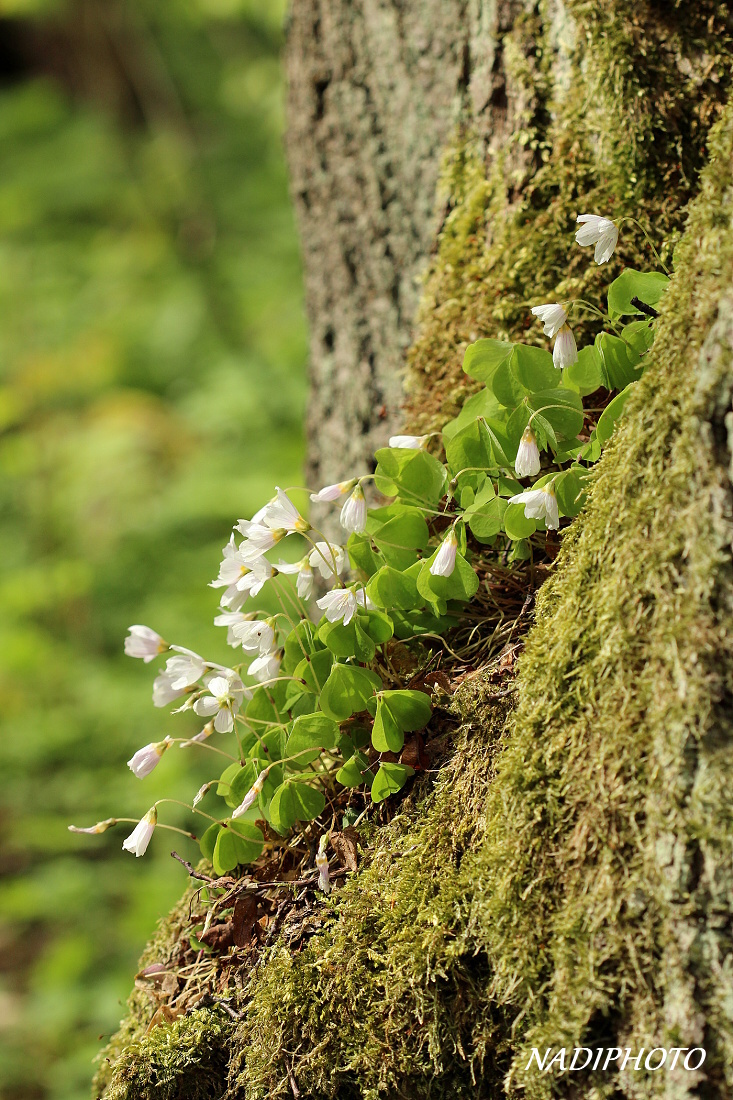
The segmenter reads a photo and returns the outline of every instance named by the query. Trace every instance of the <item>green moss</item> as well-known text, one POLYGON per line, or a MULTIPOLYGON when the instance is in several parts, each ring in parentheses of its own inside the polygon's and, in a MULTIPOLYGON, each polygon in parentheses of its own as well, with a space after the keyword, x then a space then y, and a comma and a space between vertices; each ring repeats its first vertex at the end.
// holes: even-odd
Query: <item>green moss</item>
MULTIPOLYGON (((220 1093, 226 1079, 229 1041, 232 1033, 232 1020, 220 1010, 200 1009, 171 1023, 154 1020, 157 1004, 143 989, 134 988, 128 1002, 128 1012, 119 1030, 99 1057, 99 1066, 94 1083, 94 1095, 113 1100, 206 1100, 220 1093)), ((153 963, 167 962, 188 926, 190 907, 195 890, 191 889, 185 893, 179 904, 159 925, 140 961, 140 970, 153 963)))
POLYGON ((405 804, 400 815, 376 834, 369 867, 347 882, 334 901, 334 923, 297 955, 276 947, 245 993, 246 1019, 236 1040, 241 1054, 233 1070, 248 1100, 291 1095, 290 1072, 303 1096, 375 1099, 379 1096, 475 1097, 478 1080, 497 1086, 507 1066, 504 1015, 481 995, 489 970, 486 953, 475 954, 456 938, 456 922, 465 906, 466 890, 460 870, 466 858, 481 847, 484 825, 482 811, 499 747, 507 708, 477 682, 463 688, 455 705, 473 713, 473 724, 463 727, 453 758, 428 796, 405 804))
MULTIPOLYGON (((601 297, 607 284, 626 266, 647 268, 653 260, 639 228, 626 225, 613 261, 599 269, 573 240, 577 214, 594 211, 614 218, 632 214, 646 222, 667 258, 671 253, 706 156, 706 136, 728 93, 733 51, 727 6, 716 2, 662 5, 652 2, 572 0, 564 5, 576 21, 575 48, 569 60, 569 78, 551 86, 552 22, 527 15, 517 20, 501 43, 512 101, 517 104, 514 130, 498 154, 474 133, 479 121, 466 121, 444 166, 441 185, 449 210, 440 236, 436 257, 426 279, 415 342, 409 354, 407 417, 414 431, 439 430, 477 386, 461 372, 466 344, 485 336, 545 344, 540 325, 533 324, 529 306, 543 301, 601 297)), ((578 337, 591 338, 599 328, 594 320, 573 323, 578 337)))
POLYGON ((104 1096, 108 1100, 211 1100, 222 1095, 226 1085, 232 1035, 232 1021, 221 1011, 203 1009, 194 1011, 170 1024, 156 1026, 146 1035, 135 1038, 124 1046, 109 1078, 104 1096))
MULTIPOLYGON (((733 1010, 730 999, 730 899, 733 894, 733 818, 729 795, 733 778, 733 575, 729 432, 733 373, 733 231, 733 110, 712 144, 713 158, 683 242, 648 373, 630 399, 628 419, 599 466, 586 513, 564 544, 555 574, 539 595, 537 619, 521 663, 518 709, 489 797, 487 842, 472 870, 475 886, 471 931, 485 945, 494 966, 492 994, 502 1006, 524 1009, 516 1030, 514 1074, 531 1098, 553 1093, 547 1078, 525 1080, 521 1070, 530 1046, 589 1044, 605 1035, 609 1046, 704 1045, 709 1085, 721 1095, 733 1085, 733 1010)), ((610 1094, 616 1083, 607 1077, 593 1082, 599 1095, 610 1094)), ((657 1086, 648 1082, 633 1095, 654 1095, 657 1086)))

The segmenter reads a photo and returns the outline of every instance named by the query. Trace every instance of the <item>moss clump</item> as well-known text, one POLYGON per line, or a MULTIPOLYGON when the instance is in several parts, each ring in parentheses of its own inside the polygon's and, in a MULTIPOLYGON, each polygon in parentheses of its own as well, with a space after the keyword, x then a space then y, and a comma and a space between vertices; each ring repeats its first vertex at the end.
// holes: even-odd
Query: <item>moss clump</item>
POLYGON ((235 1081, 249 1100, 291 1096, 291 1077, 303 1096, 375 1099, 380 1096, 476 1097, 478 1086, 497 1089, 507 1067, 504 1014, 483 997, 490 965, 484 952, 475 952, 455 934, 467 901, 463 864, 483 844, 483 810, 504 727, 507 700, 497 701, 479 679, 461 689, 456 705, 474 717, 463 727, 454 755, 428 797, 404 806, 401 814, 376 834, 369 867, 349 880, 335 898, 333 925, 295 956, 282 946, 272 951, 245 993, 245 1020, 235 1041, 240 1055, 233 1066, 235 1081))
MULTIPOLYGON (((233 1021, 219 1010, 200 1009, 172 1023, 157 1022, 155 1001, 142 989, 135 988, 128 1001, 128 1013, 114 1037, 101 1054, 93 1088, 94 1095, 113 1100, 206 1100, 220 1094, 225 1083, 233 1021)), ((181 938, 188 929, 190 908, 195 889, 185 892, 179 904, 159 926, 140 960, 140 970, 151 964, 165 962, 176 952, 181 938)))
POLYGON ((157 1026, 147 1034, 136 1038, 124 1045, 109 1077, 104 1095, 107 1100, 215 1100, 225 1091, 233 1028, 231 1020, 220 1010, 200 1009, 193 1012, 170 1024, 157 1026))
MULTIPOLYGON (((532 324, 530 305, 543 301, 601 297, 608 283, 626 266, 646 268, 653 259, 639 229, 628 225, 612 261, 600 269, 592 264, 589 251, 575 246, 573 235, 577 214, 589 211, 616 217, 632 214, 645 220, 667 258, 676 242, 688 199, 694 194, 706 154, 706 135, 725 101, 732 70, 733 44, 729 6, 714 2, 661 5, 650 0, 632 3, 627 0, 569 0, 565 6, 576 24, 568 80, 553 81, 553 23, 528 14, 518 19, 501 42, 511 103, 516 103, 515 129, 502 150, 487 149, 468 121, 446 161, 441 184, 449 206, 435 260, 425 282, 416 340, 409 354, 407 417, 414 431, 439 430, 477 386, 461 372, 466 344, 484 336, 544 343, 540 326, 532 324)), ((599 328, 594 320, 573 323, 579 337, 591 338, 599 328)))
MULTIPOLYGON (((733 1087, 733 1006, 731 1002, 733 827, 730 793, 733 776, 733 604, 731 459, 733 366, 733 109, 711 142, 712 159, 683 240, 649 369, 628 402, 628 417, 600 464, 585 514, 564 542, 555 574, 539 594, 537 620, 521 662, 518 705, 489 796, 486 844, 471 871, 475 886, 470 928, 493 961, 492 997, 518 1016, 511 1078, 530 1098, 553 1095, 552 1080, 523 1074, 531 1046, 703 1046, 707 1094, 724 1095, 733 1087)), ((627 1072, 578 1083, 600 1095, 654 1096, 663 1089, 656 1079, 627 1072)), ((665 1095, 686 1095, 690 1077, 675 1084, 665 1095)))

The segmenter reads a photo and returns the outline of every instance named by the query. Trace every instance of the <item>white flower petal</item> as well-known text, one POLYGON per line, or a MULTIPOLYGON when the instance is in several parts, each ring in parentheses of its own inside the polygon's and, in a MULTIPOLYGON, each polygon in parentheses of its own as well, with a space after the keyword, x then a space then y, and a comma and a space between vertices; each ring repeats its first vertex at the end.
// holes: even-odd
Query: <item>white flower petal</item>
POLYGON ((340 515, 340 521, 343 528, 350 533, 362 534, 366 528, 367 508, 366 501, 361 487, 358 483, 352 494, 343 505, 340 515))
POLYGON ((457 539, 454 528, 448 534, 442 542, 429 569, 430 573, 435 576, 440 576, 447 577, 451 576, 455 568, 457 549, 457 539))
POLYGON ((388 444, 390 448, 399 449, 422 449, 429 439, 428 435, 415 436, 413 435, 396 435, 389 438, 388 444))
POLYGON ((534 476, 539 472, 541 464, 540 455, 535 436, 531 428, 527 427, 524 432, 519 446, 515 463, 515 472, 518 478, 534 476))
POLYGON ((544 326, 544 332, 546 336, 553 338, 567 321, 567 314, 563 307, 558 303, 552 303, 531 308, 531 312, 540 319, 544 326))
POLYGON ((153 807, 141 820, 136 826, 132 833, 123 842, 122 849, 134 853, 137 858, 144 855, 154 831, 157 820, 157 810, 153 807))
POLYGON ((572 331, 568 325, 563 325, 556 337, 553 352, 553 360, 554 366, 558 369, 568 367, 576 363, 578 359, 576 342, 572 331))

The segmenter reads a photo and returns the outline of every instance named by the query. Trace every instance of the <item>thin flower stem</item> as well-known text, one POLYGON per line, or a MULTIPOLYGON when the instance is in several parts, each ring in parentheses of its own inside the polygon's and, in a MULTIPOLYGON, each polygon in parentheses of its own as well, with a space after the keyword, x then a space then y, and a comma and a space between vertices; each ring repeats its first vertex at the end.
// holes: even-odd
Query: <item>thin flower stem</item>
POLYGON ((315 541, 310 539, 312 545, 327 566, 331 569, 338 584, 343 586, 343 582, 339 578, 338 573, 337 560, 335 552, 329 541, 321 531, 315 528, 311 528, 315 532, 327 546, 331 557, 330 563, 327 558, 320 549, 315 541))
MULTIPOLYGON (((153 806, 157 809, 159 805, 166 803, 176 804, 192 812, 205 817, 214 823, 221 824, 220 820, 207 813, 180 800, 168 797, 164 797, 156 801, 153 806)), ((166 826, 169 828, 175 828, 171 826, 166 826)))
POLYGON ((584 299, 578 298, 571 303, 570 308, 572 308, 575 304, 582 305, 588 309, 599 317, 618 333, 620 327, 615 321, 611 319, 610 315, 593 304, 584 299))
POLYGON ((618 221, 619 227, 625 220, 638 226, 642 232, 653 252, 658 262, 667 276, 669 276, 669 270, 663 262, 654 244, 648 231, 640 221, 632 216, 623 216, 618 221))
POLYGON ((191 738, 183 738, 178 737, 170 739, 172 743, 180 743, 181 747, 186 747, 199 746, 213 752, 226 757, 232 761, 236 761, 237 758, 228 753, 223 750, 211 745, 204 741, 196 741, 191 738))

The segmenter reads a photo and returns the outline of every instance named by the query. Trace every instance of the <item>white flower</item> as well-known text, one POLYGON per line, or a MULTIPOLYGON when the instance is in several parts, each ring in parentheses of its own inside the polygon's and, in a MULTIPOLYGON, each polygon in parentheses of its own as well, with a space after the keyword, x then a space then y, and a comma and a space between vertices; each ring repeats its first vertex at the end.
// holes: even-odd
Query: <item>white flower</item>
POLYGON ((257 560, 270 549, 287 536, 288 532, 285 528, 276 529, 263 524, 250 523, 248 530, 247 537, 240 545, 238 549, 239 556, 247 563, 257 560))
POLYGON ((93 826, 89 827, 78 827, 71 825, 68 826, 68 831, 78 834, 98 835, 104 832, 112 826, 117 824, 117 819, 107 819, 97 823, 93 826))
POLYGON ((229 543, 224 547, 218 578, 209 585, 214 588, 225 587, 226 590, 220 601, 222 607, 231 611, 238 611, 250 595, 256 596, 273 574, 273 568, 270 562, 260 556, 252 560, 246 557, 236 545, 232 536, 229 543))
POLYGON ((264 621, 253 620, 241 623, 233 628, 233 634, 244 651, 248 653, 258 652, 263 655, 271 653, 275 647, 275 632, 270 621, 264 621))
POLYGON ((160 654, 168 650, 168 643, 157 633, 147 626, 141 625, 134 625, 128 628, 129 634, 124 641, 124 651, 126 655, 137 658, 141 658, 147 664, 160 654))
POLYGON ((458 544, 455 529, 452 528, 441 544, 430 567, 430 572, 432 575, 448 577, 453 573, 455 567, 457 548, 458 544))
POLYGON ((300 562, 294 563, 287 563, 280 561, 277 568, 279 573, 290 575, 297 574, 296 586, 298 595, 301 599, 308 600, 312 594, 314 575, 313 569, 306 555, 300 562))
POLYGON ((172 742, 170 737, 166 737, 163 741, 148 744, 135 752, 133 756, 127 763, 136 777, 142 779, 152 772, 159 762, 163 754, 172 742))
POLYGON ((255 614, 251 613, 246 614, 240 611, 225 611, 215 617, 214 622, 214 626, 227 626, 227 643, 231 646, 236 647, 239 643, 233 632, 233 627, 252 620, 255 614))
POLYGON ((540 454, 534 433, 530 426, 526 426, 522 436, 515 461, 515 472, 518 478, 522 478, 536 475, 540 469, 540 454))
POLYGON ((527 490, 510 498, 510 503, 517 504, 524 504, 525 517, 544 521, 548 530, 557 530, 559 526, 559 514, 557 500, 551 483, 538 489, 527 490))
POLYGON ((531 308, 532 314, 539 318, 544 326, 544 334, 552 339, 567 322, 567 314, 563 307, 557 303, 552 303, 531 308))
POLYGON ((256 658, 250 665, 247 671, 249 675, 261 682, 263 682, 274 679, 278 675, 281 661, 281 654, 279 653, 262 655, 256 658))
POLYGON ((160 707, 164 706, 176 699, 197 682, 206 670, 206 663, 198 654, 179 646, 169 647, 179 655, 168 659, 164 670, 158 674, 153 685, 153 702, 155 706, 160 707))
POLYGON ((396 435, 389 438, 388 444, 390 448, 399 449, 422 449, 426 444, 430 436, 426 435, 417 436, 411 435, 396 435))
POLYGON ((352 493, 343 505, 340 515, 340 522, 343 528, 349 532, 359 534, 363 533, 366 527, 367 507, 365 498, 360 484, 357 484, 352 493))
POLYGON ((149 810, 122 844, 122 849, 134 853, 137 858, 145 854, 157 822, 157 811, 154 807, 149 810))
MULTIPOLYGON (((265 507, 262 517, 263 523, 274 531, 280 531, 305 533, 310 530, 310 524, 301 515, 286 493, 276 486, 277 497, 265 507)), ((246 537, 251 538, 251 534, 246 537)))
POLYGON ((349 624, 356 614, 358 609, 357 595, 351 587, 341 589, 334 589, 326 594, 320 599, 316 601, 316 605, 324 611, 328 622, 334 622, 342 621, 345 626, 349 624))
POLYGON ((326 580, 331 579, 334 575, 341 576, 347 567, 347 557, 343 547, 337 544, 330 544, 319 540, 311 551, 308 559, 311 566, 319 571, 321 576, 326 580))
POLYGON ((324 893, 329 893, 330 889, 330 882, 328 858, 324 852, 319 851, 316 857, 315 863, 319 873, 318 884, 318 888, 324 893))
POLYGON ((577 362, 578 358, 576 342, 573 334, 568 325, 563 325, 557 335, 554 346, 553 353, 553 360, 554 366, 558 369, 568 367, 577 362))
POLYGON ((259 775, 239 806, 233 810, 231 816, 234 820, 248 811, 252 806, 263 789, 265 781, 269 772, 269 767, 266 767, 259 775))
POLYGON ((350 491, 356 485, 356 479, 351 479, 338 483, 336 483, 325 486, 316 493, 310 493, 310 501, 323 503, 335 501, 341 496, 350 491))
POLYGON ((241 680, 235 673, 230 671, 229 675, 216 675, 209 678, 207 684, 208 694, 201 697, 194 702, 193 709, 199 716, 210 717, 215 715, 214 722, 214 729, 218 732, 230 732, 234 725, 234 716, 238 711, 241 705, 245 694, 245 690, 241 680))
POLYGON ((575 238, 577 243, 582 246, 595 245, 594 260, 599 265, 608 262, 614 251, 617 243, 619 231, 617 226, 612 220, 595 215, 585 214, 577 217, 577 222, 581 224, 581 228, 577 230, 575 238))

